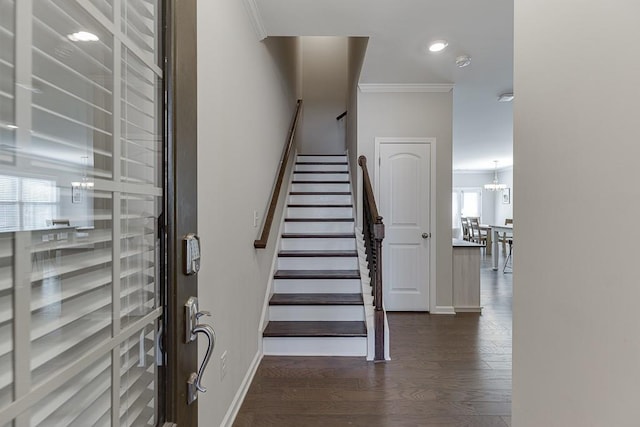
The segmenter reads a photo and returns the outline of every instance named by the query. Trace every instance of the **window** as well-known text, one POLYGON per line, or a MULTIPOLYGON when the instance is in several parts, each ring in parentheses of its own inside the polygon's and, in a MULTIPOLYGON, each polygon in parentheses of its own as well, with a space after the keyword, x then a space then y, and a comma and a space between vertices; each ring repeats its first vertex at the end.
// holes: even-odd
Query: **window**
POLYGON ((161 385, 160 375, 159 332, 163 310, 160 297, 162 280, 159 217, 162 206, 163 100, 161 0, 36 0, 0 0, 0 426, 130 426, 157 425, 161 385), (17 81, 31 83, 20 87, 32 93, 20 102, 13 93, 17 81), (86 43, 68 36, 78 30, 89 32, 97 39, 86 43), (53 218, 69 224, 50 230, 53 218))
POLYGON ((481 218, 482 206, 482 188, 454 188, 452 196, 452 227, 454 231, 453 236, 456 237, 460 237, 461 226, 460 217, 476 217, 481 218))
POLYGON ((0 175, 0 231, 13 231, 43 228, 47 226, 46 219, 51 220, 57 216, 57 207, 58 195, 55 181, 39 179, 0 175))

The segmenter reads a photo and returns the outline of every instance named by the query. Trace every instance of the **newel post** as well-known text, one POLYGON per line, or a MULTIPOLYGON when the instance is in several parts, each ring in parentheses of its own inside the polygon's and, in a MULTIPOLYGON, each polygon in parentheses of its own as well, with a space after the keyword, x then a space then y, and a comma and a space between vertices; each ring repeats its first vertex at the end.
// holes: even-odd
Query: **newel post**
POLYGON ((383 293, 382 270, 382 240, 384 239, 385 231, 381 216, 378 216, 373 227, 375 246, 375 251, 377 255, 375 271, 375 280, 376 282, 374 299, 375 303, 375 310, 374 317, 376 338, 375 353, 375 361, 381 361, 385 360, 384 350, 385 346, 384 341, 384 319, 385 317, 383 307, 383 293))

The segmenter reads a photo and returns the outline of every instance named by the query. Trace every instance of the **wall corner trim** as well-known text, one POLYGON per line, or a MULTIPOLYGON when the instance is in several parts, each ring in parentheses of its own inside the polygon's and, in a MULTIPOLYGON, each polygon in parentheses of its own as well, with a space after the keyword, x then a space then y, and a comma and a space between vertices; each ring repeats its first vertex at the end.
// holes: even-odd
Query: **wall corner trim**
POLYGON ((243 0, 250 19, 255 31, 259 41, 266 39, 267 35, 259 8, 257 4, 256 0, 243 0))
POLYGON ((456 312, 453 306, 436 306, 434 310, 430 313, 433 314, 450 315, 454 315, 457 313, 456 312))
POLYGON ((247 372, 233 400, 230 405, 228 410, 220 426, 231 427, 237 416, 248 391, 255 375, 258 367, 263 357, 263 352, 259 349, 253 360, 248 368, 247 372))
POLYGON ((455 85, 453 84, 439 84, 417 83, 412 84, 396 83, 360 83, 358 86, 362 92, 367 93, 446 93, 452 91, 455 85))

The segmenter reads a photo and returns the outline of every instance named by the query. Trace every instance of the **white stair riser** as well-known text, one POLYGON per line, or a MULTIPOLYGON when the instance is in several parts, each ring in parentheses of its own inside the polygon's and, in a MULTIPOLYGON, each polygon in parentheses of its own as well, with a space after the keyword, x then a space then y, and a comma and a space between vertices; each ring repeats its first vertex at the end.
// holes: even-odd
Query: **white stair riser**
POLYGON ((346 183, 314 183, 310 184, 304 183, 293 183, 291 191, 298 192, 347 192, 351 191, 350 184, 346 183))
POLYGON ((354 229, 354 222, 285 222, 285 233, 314 233, 318 234, 323 233, 353 233, 354 229))
POLYGON ((352 200, 350 194, 344 195, 337 195, 315 194, 313 195, 290 195, 289 198, 288 204, 351 204, 352 200))
POLYGON ((356 250, 355 239, 351 238, 283 238, 281 241, 281 249, 286 250, 356 250))
POLYGON ((360 279, 275 279, 273 285, 274 293, 360 293, 362 288, 360 279))
POLYGON ((272 321, 365 321, 364 305, 344 306, 278 306, 269 306, 269 320, 272 321))
POLYGON ((297 161, 302 162, 347 162, 347 158, 346 155, 325 156, 303 155, 297 155, 297 161))
POLYGON ((295 181, 349 181, 349 175, 337 173, 333 174, 327 173, 328 174, 322 173, 315 174, 311 173, 295 173, 293 179, 295 181))
POLYGON ((295 171, 348 171, 347 165, 335 164, 336 165, 327 164, 317 165, 299 164, 295 164, 295 171))
POLYGON ((355 270, 359 269, 358 257, 278 257, 278 269, 281 270, 355 270))
POLYGON ((286 217, 289 218, 349 218, 353 217, 353 208, 337 208, 333 207, 331 208, 305 207, 303 208, 287 208, 287 212, 286 217))
POLYGON ((367 352, 367 341, 366 337, 309 337, 302 338, 284 337, 265 337, 263 340, 263 350, 265 355, 320 356, 366 356, 367 352))

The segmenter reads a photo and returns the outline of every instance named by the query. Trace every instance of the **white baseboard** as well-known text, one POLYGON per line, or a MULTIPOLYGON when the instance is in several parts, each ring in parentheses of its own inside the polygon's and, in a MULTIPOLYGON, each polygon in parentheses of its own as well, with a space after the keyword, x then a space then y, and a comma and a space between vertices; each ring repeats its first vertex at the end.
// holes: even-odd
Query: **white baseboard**
POLYGON ((482 311, 482 307, 476 306, 456 306, 455 309, 456 313, 465 313, 470 312, 468 313, 474 312, 481 313, 482 311))
POLYGON ((436 306, 434 310, 430 313, 432 314, 453 315, 457 314, 453 306, 436 306))
POLYGON ((231 427, 240 409, 256 373, 263 356, 262 352, 258 350, 239 388, 220 426, 231 427))

